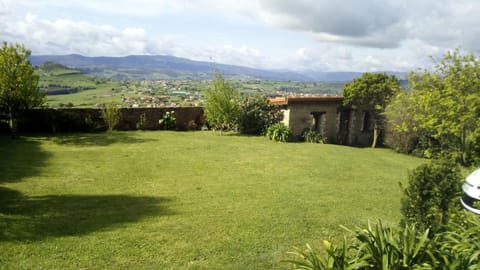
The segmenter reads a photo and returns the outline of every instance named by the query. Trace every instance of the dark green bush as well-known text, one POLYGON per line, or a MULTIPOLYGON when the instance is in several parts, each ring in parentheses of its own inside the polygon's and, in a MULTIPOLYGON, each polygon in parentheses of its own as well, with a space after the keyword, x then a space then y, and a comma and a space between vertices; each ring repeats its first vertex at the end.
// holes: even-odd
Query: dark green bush
POLYGON ((51 130, 53 133, 60 132, 91 132, 100 130, 104 130, 104 125, 100 124, 99 121, 94 120, 90 114, 84 117, 80 114, 78 112, 66 110, 53 110, 48 112, 49 121, 51 126, 51 130))
POLYGON ((429 164, 425 164, 420 166, 410 173, 408 187, 404 189, 404 195, 401 201, 401 211, 403 215, 402 224, 415 224, 421 229, 430 229, 432 234, 444 231, 447 224, 451 216, 458 212, 460 208, 459 200, 461 195, 461 184, 463 180, 458 167, 453 161, 435 161, 429 164))
POLYGON ((279 107, 269 103, 267 98, 263 96, 246 96, 240 103, 240 110, 238 118, 238 130, 240 134, 259 135, 265 134, 267 127, 281 120, 282 115, 279 107))

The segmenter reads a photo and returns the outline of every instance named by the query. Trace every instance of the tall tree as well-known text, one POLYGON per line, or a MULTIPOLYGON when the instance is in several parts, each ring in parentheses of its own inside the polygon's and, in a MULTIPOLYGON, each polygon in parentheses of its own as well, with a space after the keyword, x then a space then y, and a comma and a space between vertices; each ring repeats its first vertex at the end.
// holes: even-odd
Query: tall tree
POLYGON ((480 61, 472 54, 462 55, 456 50, 446 54, 433 71, 426 70, 422 72, 410 74, 411 91, 415 105, 414 116, 417 126, 439 143, 440 150, 443 154, 455 159, 466 166, 480 156, 480 124, 478 120, 480 116, 480 61))
POLYGON ((411 93, 401 92, 390 102, 385 111, 385 122, 384 143, 389 147, 401 153, 411 153, 417 148, 419 139, 421 135, 421 132, 418 127, 418 123, 416 122, 414 113, 416 109, 415 101, 413 96, 411 93))
POLYGON ((38 83, 39 77, 35 73, 34 69, 28 59, 31 52, 22 45, 18 44, 8 44, 4 41, 0 51, 0 113, 7 119, 13 136, 16 137, 17 121, 23 111, 39 106, 44 102, 44 96, 39 90, 38 83))
POLYGON ((349 105, 356 109, 364 110, 370 113, 373 123, 373 141, 371 146, 372 148, 376 147, 379 135, 383 129, 383 122, 384 118, 383 113, 387 105, 396 94, 400 92, 400 85, 398 80, 395 76, 382 73, 363 73, 362 77, 354 79, 352 82, 346 84, 343 89, 344 105, 349 105))
POLYGON ((239 104, 240 98, 239 92, 226 80, 222 74, 216 73, 211 87, 204 91, 205 101, 205 112, 206 118, 209 124, 216 129, 223 131, 228 130, 236 130, 238 125, 237 124, 240 108, 239 104))

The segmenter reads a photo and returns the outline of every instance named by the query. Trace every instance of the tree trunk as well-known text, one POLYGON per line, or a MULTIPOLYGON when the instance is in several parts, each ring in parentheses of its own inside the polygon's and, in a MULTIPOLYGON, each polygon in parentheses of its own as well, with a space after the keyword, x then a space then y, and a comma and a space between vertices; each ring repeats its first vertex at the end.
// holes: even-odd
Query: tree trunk
POLYGON ((13 113, 9 113, 9 126, 11 131, 11 135, 13 139, 14 139, 18 138, 17 131, 17 122, 13 115, 13 113))
POLYGON ((375 124, 373 132, 373 141, 371 147, 371 148, 375 148, 377 143, 378 138, 380 133, 380 131, 379 127, 375 124))

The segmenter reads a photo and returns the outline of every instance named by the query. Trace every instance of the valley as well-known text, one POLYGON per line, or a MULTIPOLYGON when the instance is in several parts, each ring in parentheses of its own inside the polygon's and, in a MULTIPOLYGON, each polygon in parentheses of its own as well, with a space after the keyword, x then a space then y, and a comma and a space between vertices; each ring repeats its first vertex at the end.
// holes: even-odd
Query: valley
MULTIPOLYGON (((47 106, 54 108, 72 108, 101 107, 107 103, 113 102, 127 108, 148 107, 203 106, 202 91, 209 87, 210 79, 176 79, 138 80, 130 79, 120 80, 87 73, 78 69, 68 67, 64 65, 52 62, 46 62, 35 67, 40 78, 39 87, 46 94, 47 106)), ((339 95, 345 82, 319 82, 266 80, 250 78, 241 78, 228 76, 234 87, 240 91, 242 95, 248 95, 257 94, 271 97, 278 96, 298 95, 302 96, 329 95, 339 95)))

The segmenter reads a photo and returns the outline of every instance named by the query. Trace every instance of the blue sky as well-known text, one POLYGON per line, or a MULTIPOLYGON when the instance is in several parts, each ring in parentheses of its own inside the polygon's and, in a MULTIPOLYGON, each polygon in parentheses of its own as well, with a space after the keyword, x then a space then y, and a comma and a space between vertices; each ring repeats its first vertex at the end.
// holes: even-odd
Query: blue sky
POLYGON ((104 0, 0 0, 0 36, 2 40, 22 43, 35 54, 80 54, 90 56, 122 56, 135 54, 148 55, 170 55, 199 60, 269 69, 309 70, 320 71, 405 71, 433 65, 431 58, 438 59, 448 51, 457 48, 464 52, 480 53, 480 1, 472 0, 362 0, 243 0, 155 0, 104 0))

